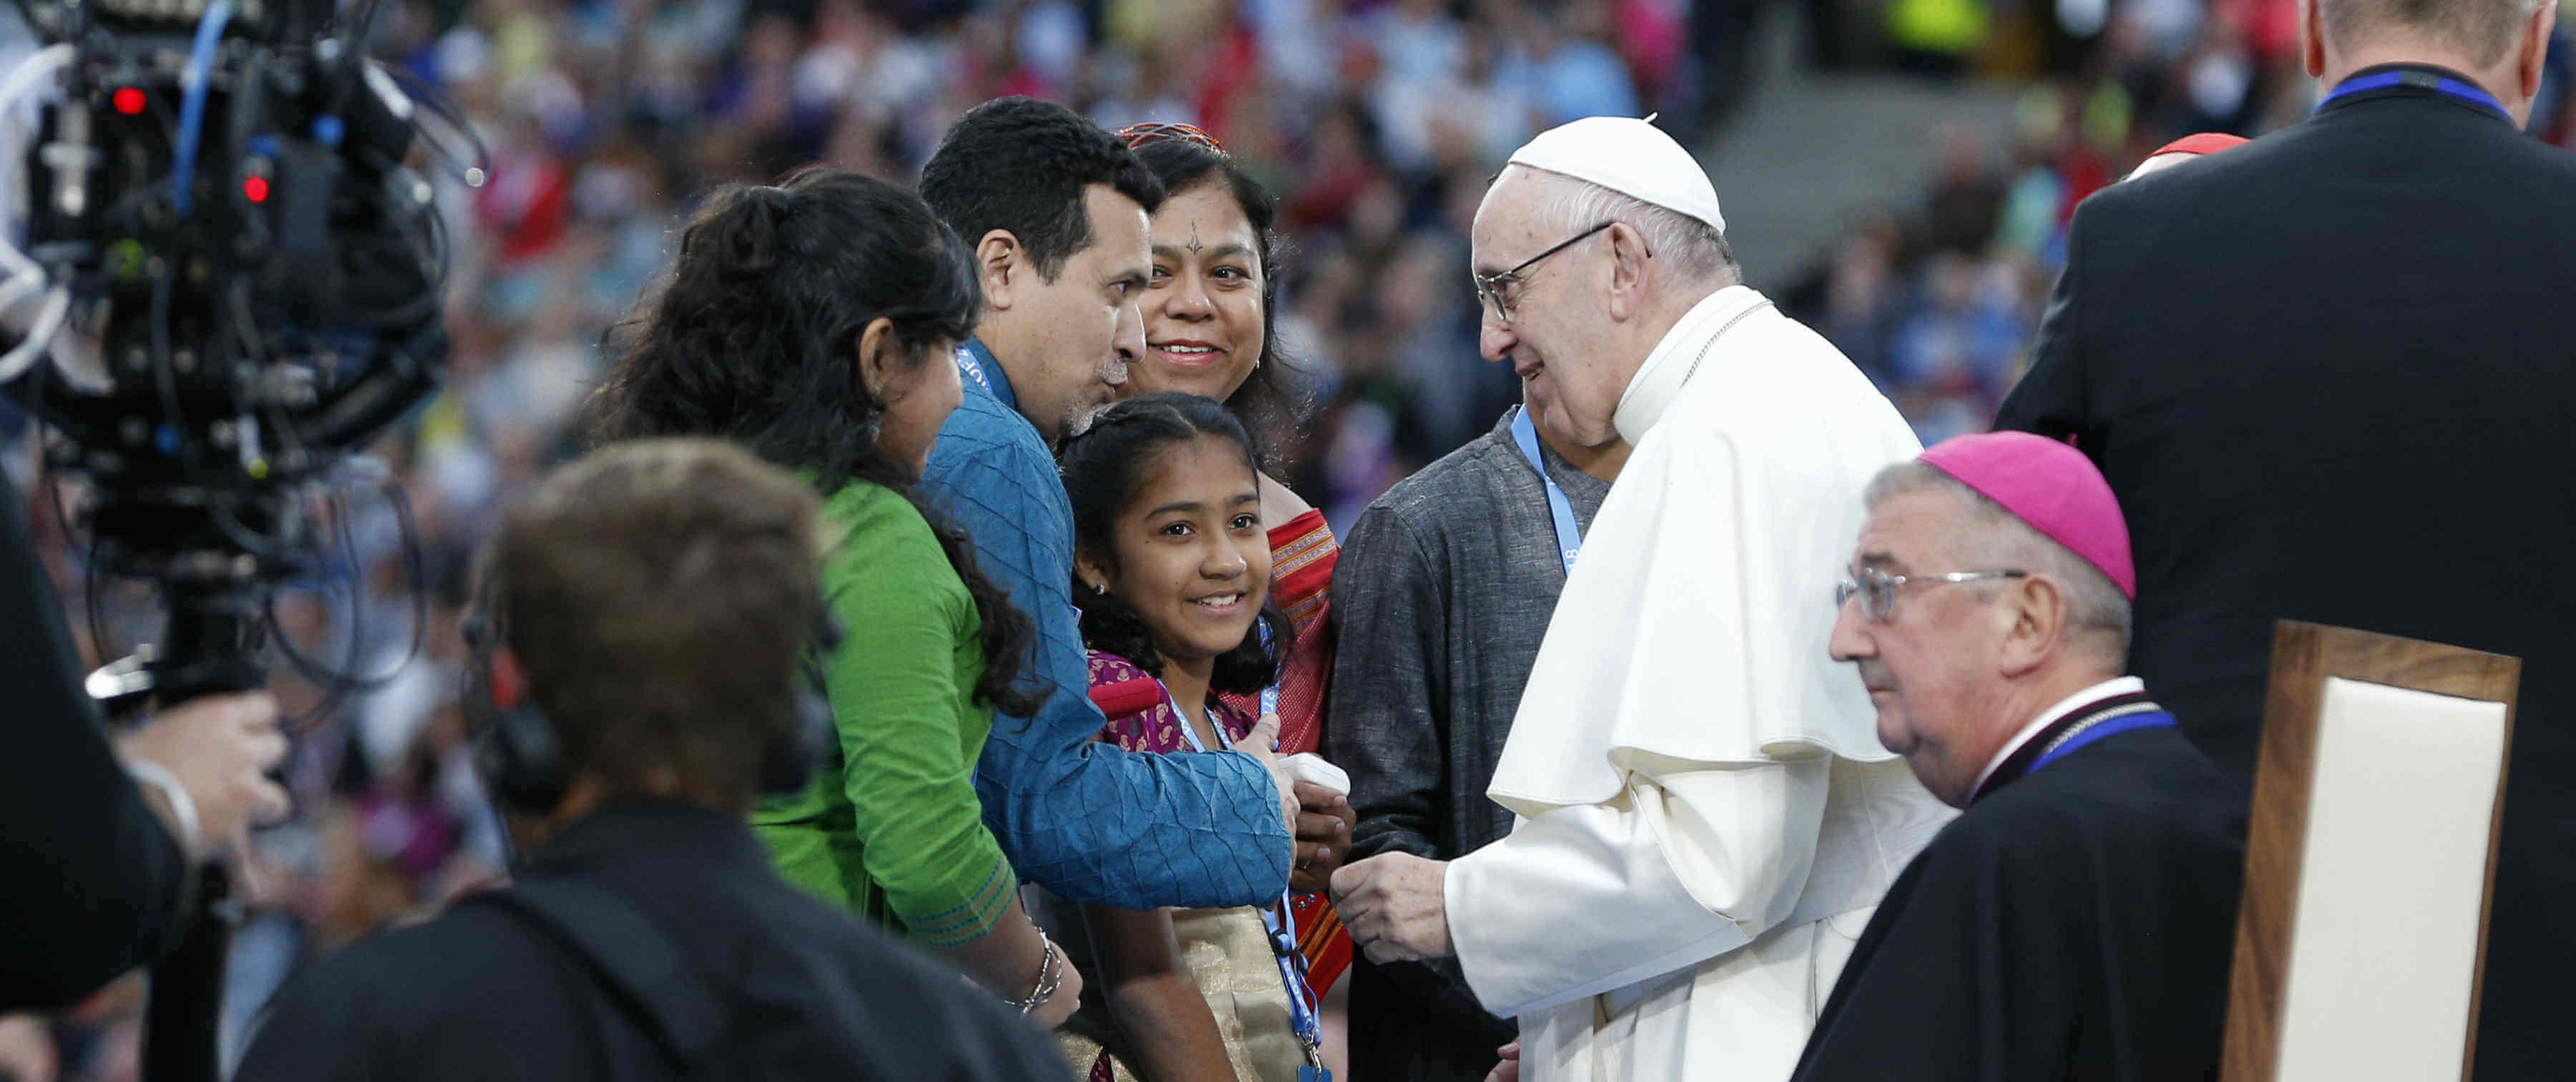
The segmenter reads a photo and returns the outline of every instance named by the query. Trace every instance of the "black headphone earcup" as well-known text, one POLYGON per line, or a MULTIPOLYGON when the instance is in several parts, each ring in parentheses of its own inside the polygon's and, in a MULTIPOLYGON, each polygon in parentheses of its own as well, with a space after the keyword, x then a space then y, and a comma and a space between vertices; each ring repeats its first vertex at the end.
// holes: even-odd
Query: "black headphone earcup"
POLYGON ((559 805, 567 788, 560 748, 547 718, 528 696, 522 679, 480 616, 469 619, 464 630, 469 649, 467 677, 461 704, 466 718, 475 765, 492 800, 506 809, 524 812, 549 812, 559 805), (510 672, 509 704, 504 707, 497 682, 504 667, 510 672))
POLYGON ((567 790, 559 744, 545 715, 530 705, 506 711, 495 710, 475 743, 476 762, 494 798, 509 808, 526 812, 548 812, 559 806, 567 790))
POLYGON ((817 688, 801 689, 797 697, 796 714, 789 732, 764 747, 761 778, 763 791, 771 795, 786 796, 801 792, 810 784, 819 764, 827 761, 837 745, 835 721, 828 697, 817 688))
POLYGON ((836 761, 839 746, 836 719, 829 699, 826 668, 844 640, 840 623, 827 604, 819 606, 814 615, 808 654, 801 668, 801 681, 790 731, 764 747, 761 780, 764 793, 783 796, 802 792, 823 764, 836 761))

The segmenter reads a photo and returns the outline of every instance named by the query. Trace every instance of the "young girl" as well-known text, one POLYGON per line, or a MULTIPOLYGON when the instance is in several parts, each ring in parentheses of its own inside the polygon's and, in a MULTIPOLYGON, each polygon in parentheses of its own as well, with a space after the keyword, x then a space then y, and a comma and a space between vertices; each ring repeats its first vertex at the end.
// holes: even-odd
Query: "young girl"
MULTIPOLYGON (((1150 217, 1151 273, 1141 304, 1148 350, 1130 366, 1124 397, 1179 390, 1221 401, 1265 447, 1276 448, 1302 425, 1310 402, 1293 377, 1276 328, 1280 208, 1270 193, 1206 133, 1186 124, 1144 123, 1118 133, 1171 194, 1150 217)), ((1290 618, 1297 632, 1295 650, 1284 653, 1267 712, 1279 714, 1282 753, 1320 751, 1333 657, 1328 594, 1339 550, 1323 515, 1267 473, 1258 476, 1272 557, 1271 598, 1290 618)), ((1300 933, 1313 984, 1324 999, 1324 1056, 1329 1065, 1343 1061, 1342 1006, 1349 989, 1336 983, 1351 959, 1351 943, 1324 895, 1330 876, 1349 852, 1356 815, 1345 802, 1335 802, 1313 817, 1321 825, 1338 815, 1343 825, 1299 840, 1291 882, 1300 933)), ((1237 707, 1264 713, 1255 699, 1235 698, 1237 707)), ((1284 463, 1273 461, 1261 466, 1276 473, 1284 463)))
MULTIPOLYGON (((1075 584, 1096 698, 1109 704, 1102 739, 1139 752, 1180 753, 1219 751, 1252 731, 1257 719, 1225 697, 1257 693, 1271 682, 1293 634, 1285 617, 1267 607, 1271 559, 1251 441, 1240 424, 1217 402, 1187 394, 1161 393, 1117 403, 1063 449, 1062 466, 1076 521, 1075 584)), ((1318 1063, 1316 1008, 1284 899, 1264 909, 1125 911, 1085 906, 1094 970, 1106 991, 1107 1018, 1074 1027, 1098 1042, 1067 1041, 1092 1079, 1295 1081, 1318 1063)))

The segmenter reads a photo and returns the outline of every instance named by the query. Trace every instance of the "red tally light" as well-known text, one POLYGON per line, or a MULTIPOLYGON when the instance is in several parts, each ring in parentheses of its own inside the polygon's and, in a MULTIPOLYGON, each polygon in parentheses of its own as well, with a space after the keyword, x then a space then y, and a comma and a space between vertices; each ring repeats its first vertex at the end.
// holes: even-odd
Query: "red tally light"
POLYGON ((128 116, 135 116, 140 114, 146 109, 147 101, 145 93, 138 88, 132 87, 118 88, 113 92, 111 102, 113 107, 118 113, 128 116))
POLYGON ((246 179, 243 186, 244 195, 251 203, 264 203, 269 194, 270 186, 266 178, 254 176, 246 179))

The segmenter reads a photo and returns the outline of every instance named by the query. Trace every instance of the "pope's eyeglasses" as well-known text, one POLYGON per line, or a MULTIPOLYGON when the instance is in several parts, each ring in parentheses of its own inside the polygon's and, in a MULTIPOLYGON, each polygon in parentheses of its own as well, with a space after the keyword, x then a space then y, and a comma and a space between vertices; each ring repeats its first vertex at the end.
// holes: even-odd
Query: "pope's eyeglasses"
MULTIPOLYGON (((1514 288, 1526 279, 1528 270, 1553 255, 1587 238, 1620 223, 1614 220, 1601 222, 1547 249, 1506 271, 1471 275, 1478 300, 1500 324, 1508 326, 1511 320, 1514 288)), ((1645 254, 1652 259, 1650 248, 1645 254)))

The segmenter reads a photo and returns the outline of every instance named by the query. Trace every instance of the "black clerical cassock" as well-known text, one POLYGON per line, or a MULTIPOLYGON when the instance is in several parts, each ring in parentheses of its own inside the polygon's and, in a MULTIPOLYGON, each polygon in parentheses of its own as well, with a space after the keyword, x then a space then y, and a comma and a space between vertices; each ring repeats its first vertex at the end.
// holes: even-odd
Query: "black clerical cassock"
POLYGON ((2143 694, 2109 694, 2066 712, 2011 754, 1893 886, 1857 944, 1802 1056, 1795 1082, 1854 1080, 2178 1080, 2216 1077, 2242 868, 2246 807, 2236 788, 2143 694))

